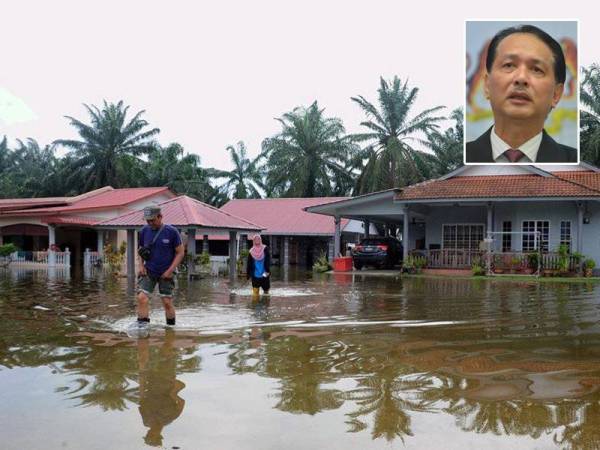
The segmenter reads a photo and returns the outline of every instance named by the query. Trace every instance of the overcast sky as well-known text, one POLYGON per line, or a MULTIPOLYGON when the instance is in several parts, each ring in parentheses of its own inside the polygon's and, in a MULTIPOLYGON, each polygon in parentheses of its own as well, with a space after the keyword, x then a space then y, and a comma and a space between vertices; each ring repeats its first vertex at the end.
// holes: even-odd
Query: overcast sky
POLYGON ((151 126, 160 127, 159 143, 180 142, 187 152, 200 154, 203 167, 231 168, 225 146, 244 140, 252 157, 259 153, 261 140, 278 132, 281 126, 273 119, 298 106, 307 106, 317 99, 327 116, 340 117, 349 132, 359 131, 363 113, 349 98, 361 94, 374 103, 380 75, 389 80, 396 74, 421 90, 414 111, 444 104, 450 110, 464 103, 464 19, 580 19, 580 62, 585 66, 600 61, 600 28, 591 3, 582 1, 502 1, 499 7, 482 6, 482 1, 465 2, 337 1, 162 1, 0 0, 1 21, 0 32, 0 134, 11 139, 33 137, 42 145, 59 138, 77 138, 65 115, 88 121, 82 103, 101 105, 103 98, 113 103, 123 99, 133 113, 143 109, 151 126))

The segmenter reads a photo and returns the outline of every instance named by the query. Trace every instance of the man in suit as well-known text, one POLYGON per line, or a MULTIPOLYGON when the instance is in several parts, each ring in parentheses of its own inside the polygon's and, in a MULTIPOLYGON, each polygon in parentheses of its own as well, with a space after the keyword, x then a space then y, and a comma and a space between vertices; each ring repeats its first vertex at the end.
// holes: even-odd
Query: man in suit
POLYGON ((494 117, 494 125, 478 138, 466 144, 466 163, 564 163, 577 161, 577 149, 557 143, 544 131, 544 123, 551 110, 557 105, 562 96, 566 77, 566 68, 564 56, 561 46, 550 35, 530 24, 505 29, 496 34, 489 44, 484 77, 484 92, 490 102, 494 117))

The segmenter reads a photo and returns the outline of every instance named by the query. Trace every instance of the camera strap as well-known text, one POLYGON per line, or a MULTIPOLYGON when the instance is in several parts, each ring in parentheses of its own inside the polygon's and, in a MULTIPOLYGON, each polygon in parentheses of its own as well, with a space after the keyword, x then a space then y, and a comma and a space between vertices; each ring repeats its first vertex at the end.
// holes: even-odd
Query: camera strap
POLYGON ((155 243, 163 229, 164 229, 165 225, 163 223, 160 228, 154 237, 152 241, 148 247, 147 248, 151 249, 155 243))

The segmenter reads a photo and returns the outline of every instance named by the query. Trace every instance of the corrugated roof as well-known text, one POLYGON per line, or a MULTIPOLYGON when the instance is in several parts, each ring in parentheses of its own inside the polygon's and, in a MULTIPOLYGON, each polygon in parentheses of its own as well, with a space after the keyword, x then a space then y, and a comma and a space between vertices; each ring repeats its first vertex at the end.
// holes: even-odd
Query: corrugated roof
POLYGON ((549 177, 543 177, 535 174, 525 175, 464 176, 458 176, 447 179, 432 180, 416 185, 406 187, 395 196, 395 200, 438 199, 487 198, 563 197, 600 197, 600 174, 592 172, 556 172, 549 177))
MULTIPOLYGON (((278 198, 256 199, 234 199, 221 207, 221 211, 225 211, 247 219, 264 227, 263 234, 300 235, 333 235, 335 230, 334 219, 328 216, 306 212, 302 208, 349 199, 345 197, 318 197, 316 198, 278 198)), ((342 229, 347 225, 348 219, 342 219, 341 224, 342 229)))
POLYGON ((87 226, 91 226, 99 222, 101 219, 80 216, 68 215, 62 215, 58 216, 46 216, 41 219, 42 223, 53 224, 66 224, 87 226))
POLYGON ((52 197, 48 198, 24 198, 0 199, 0 211, 17 210, 24 208, 33 208, 66 205, 69 203, 70 197, 52 197))
MULTIPOLYGON (((35 209, 35 214, 50 214, 57 213, 81 211, 93 209, 105 209, 123 206, 163 192, 171 192, 168 187, 148 187, 146 188, 139 188, 107 189, 105 188, 76 197, 72 203, 66 206, 39 208, 35 209)), ((9 212, 12 214, 24 215, 31 214, 32 210, 27 209, 9 212)))
MULTIPOLYGON (((163 222, 178 227, 196 227, 228 230, 259 231, 262 227, 245 219, 236 216, 230 213, 221 210, 187 196, 180 196, 159 204, 162 210, 163 222)), ((122 228, 135 227, 140 227, 147 224, 143 217, 143 209, 125 214, 121 216, 95 224, 102 227, 122 228)))

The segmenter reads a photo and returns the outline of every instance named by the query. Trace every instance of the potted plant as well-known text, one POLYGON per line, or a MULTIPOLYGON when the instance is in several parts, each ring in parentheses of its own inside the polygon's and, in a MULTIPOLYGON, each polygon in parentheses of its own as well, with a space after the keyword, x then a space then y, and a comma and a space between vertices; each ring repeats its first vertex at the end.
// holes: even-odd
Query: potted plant
POLYGON ((11 255, 18 250, 16 246, 12 243, 8 243, 0 246, 0 267, 6 267, 10 264, 12 260, 11 255))
POLYGON ((409 256, 403 261, 402 266, 402 268, 403 272, 410 273, 410 274, 415 273, 416 270, 414 257, 410 256, 409 256))
POLYGON ((486 274, 486 271, 484 267, 480 258, 474 258, 471 267, 473 277, 474 276, 482 276, 486 274))
POLYGON ((595 268, 596 264, 594 260, 589 258, 583 261, 583 266, 584 274, 587 278, 592 276, 593 269, 595 268))
POLYGON ((515 273, 515 271, 519 270, 519 266, 521 265, 521 260, 518 256, 514 256, 512 257, 511 257, 509 265, 511 274, 515 273))
POLYGON ((498 255, 494 255, 493 260, 493 272, 498 274, 502 274, 503 273, 505 268, 503 263, 503 259, 502 256, 497 254, 498 255))
POLYGON ((202 252, 201 254, 197 255, 194 262, 196 265, 200 265, 200 273, 209 273, 210 271, 210 254, 207 252, 202 252))
POLYGON ((558 270, 561 275, 565 275, 569 273, 569 247, 565 244, 561 244, 558 249, 558 253, 559 257, 558 262, 558 270))

